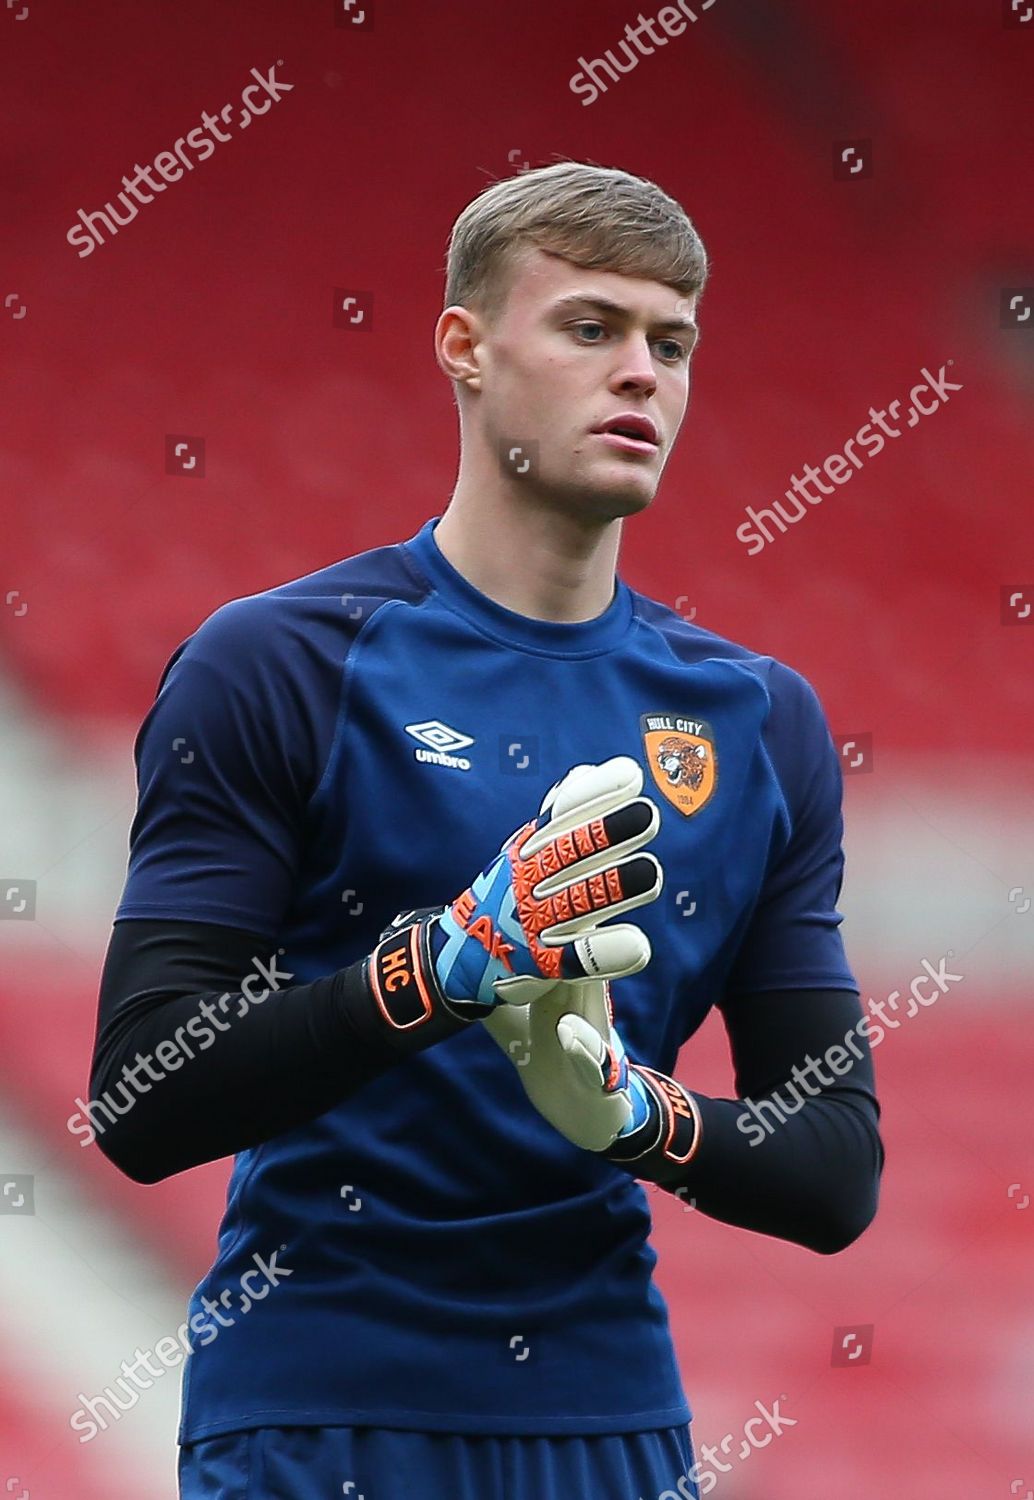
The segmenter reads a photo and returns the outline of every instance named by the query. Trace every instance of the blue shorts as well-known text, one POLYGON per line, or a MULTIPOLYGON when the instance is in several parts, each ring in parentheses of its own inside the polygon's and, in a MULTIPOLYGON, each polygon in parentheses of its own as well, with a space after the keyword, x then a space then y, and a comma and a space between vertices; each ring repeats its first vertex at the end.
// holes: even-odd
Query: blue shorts
POLYGON ((699 1490, 690 1475, 695 1462, 688 1425, 620 1435, 525 1437, 413 1432, 367 1427, 304 1427, 264 1428, 218 1436, 182 1446, 179 1460, 180 1500, 419 1500, 698 1500, 699 1490))

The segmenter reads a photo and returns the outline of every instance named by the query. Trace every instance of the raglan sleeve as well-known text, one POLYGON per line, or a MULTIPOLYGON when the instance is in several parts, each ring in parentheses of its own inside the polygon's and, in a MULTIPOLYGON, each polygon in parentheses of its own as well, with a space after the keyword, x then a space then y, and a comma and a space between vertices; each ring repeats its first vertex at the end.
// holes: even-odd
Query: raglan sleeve
POLYGON ((302 688, 284 669, 284 648, 271 642, 273 627, 265 600, 245 597, 220 607, 174 652, 161 677, 157 694, 133 745, 139 798, 131 827, 127 877, 114 919, 177 919, 228 925, 271 938, 278 933, 295 881, 299 860, 299 840, 306 803, 319 777, 317 735, 306 710, 302 688))
POLYGON ((224 605, 173 653, 134 745, 139 799, 131 828, 128 870, 102 973, 89 1088, 91 1101, 74 1130, 135 1181, 148 1184, 206 1161, 249 1149, 317 1118, 417 1051, 475 1024, 438 1009, 418 1028, 399 1029, 378 1004, 367 974, 368 956, 308 982, 281 985, 277 946, 297 890, 311 799, 322 775, 337 712, 333 680, 307 677, 305 643, 277 625, 261 595, 224 605), (158 1059, 160 1088, 138 1078, 158 1059), (113 1110, 107 1104, 129 1089, 132 1108, 113 1110), (260 973, 267 982, 260 1002, 247 987, 260 973))
POLYGON ((783 795, 784 816, 770 847, 768 862, 758 897, 735 953, 725 988, 726 996, 776 990, 811 989, 859 989, 848 961, 840 929, 842 917, 837 908, 844 875, 842 796, 843 783, 839 761, 822 706, 815 691, 802 675, 774 661, 769 677, 770 709, 763 733, 765 747, 783 795))
POLYGON ((738 1099, 712 1098, 668 1079, 667 1098, 687 1097, 681 1125, 673 1113, 667 1140, 691 1139, 691 1149, 679 1160, 657 1146, 626 1166, 721 1221, 804 1245, 818 1253, 835 1254, 856 1240, 875 1216, 884 1157, 872 1060, 857 983, 844 951, 837 907, 844 872, 841 770, 818 696, 802 676, 773 662, 763 745, 783 795, 757 900, 747 915, 717 1007, 729 1034, 738 1099), (820 1086, 812 1086, 805 1067, 816 1059, 828 1061, 831 1078, 820 1073, 820 1086))

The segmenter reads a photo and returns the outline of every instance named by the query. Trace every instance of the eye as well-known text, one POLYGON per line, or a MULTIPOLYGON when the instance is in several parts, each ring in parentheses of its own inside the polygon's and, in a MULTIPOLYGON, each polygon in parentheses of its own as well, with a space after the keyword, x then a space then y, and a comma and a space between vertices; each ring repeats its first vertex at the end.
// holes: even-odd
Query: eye
POLYGON ((688 351, 686 346, 676 339, 670 338, 658 340, 658 345, 665 345, 674 352, 665 354, 661 353, 661 358, 678 361, 688 357, 688 351))
MULTIPOLYGON (((583 329, 598 329, 601 333, 605 333, 605 328, 603 324, 596 320, 580 320, 572 326, 584 337, 583 329)), ((599 339, 589 339, 588 342, 599 342, 599 339)))

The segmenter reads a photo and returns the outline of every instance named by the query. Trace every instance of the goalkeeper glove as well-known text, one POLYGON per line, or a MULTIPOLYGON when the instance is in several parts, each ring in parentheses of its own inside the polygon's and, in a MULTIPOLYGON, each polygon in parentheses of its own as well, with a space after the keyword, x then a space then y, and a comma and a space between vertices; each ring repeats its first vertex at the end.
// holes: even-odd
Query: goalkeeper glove
POLYGON ((488 1031, 514 1064, 530 1101, 549 1123, 575 1145, 604 1155, 608 1160, 635 1167, 635 1176, 658 1179, 694 1158, 700 1141, 700 1114, 695 1100, 676 1080, 630 1060, 614 1022, 608 982, 591 980, 559 983, 522 1006, 501 1007, 483 1020, 488 1031))
POLYGON ((651 901, 659 895, 664 877, 655 855, 636 852, 657 833, 660 815, 654 802, 642 796, 643 772, 637 761, 621 755, 598 765, 577 765, 547 792, 538 815, 505 840, 499 853, 460 896, 445 906, 401 913, 391 923, 366 963, 366 980, 383 1017, 398 1031, 407 1031, 445 1012, 465 1021, 487 1016, 499 1004, 521 1005, 542 992, 544 979, 614 978, 638 972, 650 961, 648 936, 635 924, 599 925, 610 918, 651 901))

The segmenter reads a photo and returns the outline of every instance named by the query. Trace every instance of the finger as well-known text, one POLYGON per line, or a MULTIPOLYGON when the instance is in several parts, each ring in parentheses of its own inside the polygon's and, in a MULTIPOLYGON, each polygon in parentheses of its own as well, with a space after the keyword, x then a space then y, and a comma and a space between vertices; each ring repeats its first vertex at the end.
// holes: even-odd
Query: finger
POLYGON ((619 923, 612 926, 604 926, 576 939, 561 949, 560 979, 576 980, 587 978, 603 980, 616 980, 639 972, 647 966, 652 956, 652 949, 649 939, 642 929, 632 924, 619 923))
POLYGON ((553 806, 560 791, 573 779, 579 778, 586 772, 594 769, 593 764, 583 763, 573 767, 551 787, 544 797, 540 805, 539 814, 547 814, 553 806))
POLYGON ((550 882, 577 865, 578 875, 585 876, 646 844, 655 836, 660 824, 660 815, 656 804, 649 797, 636 797, 599 816, 588 817, 583 808, 571 827, 558 826, 552 821, 542 822, 536 820, 523 829, 508 847, 511 862, 524 867, 524 875, 534 887, 541 883, 546 891, 550 882))
POLYGON ((618 756, 598 764, 572 768, 547 796, 556 828, 571 825, 601 815, 638 795, 643 786, 643 773, 640 764, 630 756, 618 756))
POLYGON ((663 887, 663 870, 655 856, 649 853, 639 853, 583 881, 575 881, 539 901, 515 891, 518 918, 525 932, 536 937, 546 947, 558 946, 597 927, 603 922, 656 900, 663 887))

